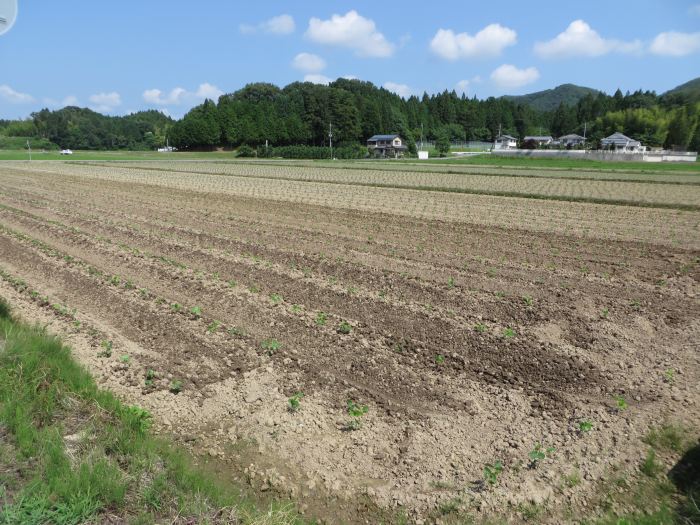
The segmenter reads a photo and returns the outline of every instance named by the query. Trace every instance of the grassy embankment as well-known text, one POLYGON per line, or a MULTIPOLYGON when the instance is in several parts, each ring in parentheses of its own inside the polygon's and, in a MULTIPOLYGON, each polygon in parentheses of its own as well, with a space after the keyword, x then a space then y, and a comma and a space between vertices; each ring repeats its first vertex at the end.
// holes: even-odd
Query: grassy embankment
POLYGON ((71 358, 70 349, 38 327, 30 327, 11 318, 7 303, 0 297, 0 525, 58 524, 65 525, 108 521, 143 525, 155 523, 218 523, 281 524, 302 523, 292 506, 278 504, 263 513, 233 485, 217 481, 211 475, 194 467, 187 454, 149 432, 151 418, 147 412, 135 406, 125 406, 110 393, 99 389, 89 374, 71 358))

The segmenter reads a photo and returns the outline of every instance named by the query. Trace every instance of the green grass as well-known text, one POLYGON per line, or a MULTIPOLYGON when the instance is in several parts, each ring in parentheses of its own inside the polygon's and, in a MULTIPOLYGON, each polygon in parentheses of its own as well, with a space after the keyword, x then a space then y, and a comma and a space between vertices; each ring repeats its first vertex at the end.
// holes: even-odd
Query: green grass
POLYGON ((219 481, 195 467, 185 452, 150 434, 151 416, 143 409, 123 405, 110 393, 99 389, 89 374, 72 359, 70 349, 38 327, 31 327, 11 319, 8 305, 0 298, 0 443, 0 525, 49 524, 69 525, 90 522, 101 522, 109 516, 118 516, 120 522, 146 524, 172 522, 176 519, 195 523, 210 523, 230 517, 230 522, 256 524, 302 523, 290 506, 275 505, 265 512, 258 511, 251 501, 243 497, 239 488, 219 481))
MULTIPOLYGON (((175 160, 233 160, 236 155, 232 152, 188 152, 160 153, 151 151, 74 151, 73 155, 61 156, 58 151, 50 151, 32 150, 32 160, 51 160, 74 161, 84 160, 91 161, 127 161, 160 160, 164 161, 175 160)), ((0 150, 0 160, 29 160, 28 150, 0 150)))

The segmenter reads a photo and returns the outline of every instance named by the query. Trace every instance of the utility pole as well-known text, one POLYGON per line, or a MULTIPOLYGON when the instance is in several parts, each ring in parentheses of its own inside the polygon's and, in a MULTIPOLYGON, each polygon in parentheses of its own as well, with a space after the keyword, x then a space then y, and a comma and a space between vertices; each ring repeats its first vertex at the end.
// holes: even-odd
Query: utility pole
POLYGON ((584 140, 584 148, 585 146, 586 138, 587 126, 587 122, 584 122, 584 132, 583 136, 584 140))
POLYGON ((31 148, 29 140, 27 140, 27 145, 29 153, 29 159, 30 163, 32 161, 31 148))
POLYGON ((331 160, 333 160, 333 145, 332 140, 333 136, 332 127, 332 123, 329 123, 329 131, 328 136, 329 136, 330 156, 331 160))

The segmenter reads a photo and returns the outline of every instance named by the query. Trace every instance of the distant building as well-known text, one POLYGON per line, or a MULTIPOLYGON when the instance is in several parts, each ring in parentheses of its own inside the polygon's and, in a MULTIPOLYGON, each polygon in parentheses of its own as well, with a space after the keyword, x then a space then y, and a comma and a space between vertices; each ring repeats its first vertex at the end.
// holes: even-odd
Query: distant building
POLYGON ((611 149, 617 152, 643 152, 647 149, 640 142, 632 139, 618 132, 616 132, 610 136, 601 140, 602 149, 611 149))
POLYGON ((496 150, 517 149, 517 139, 511 136, 507 135, 501 135, 496 138, 494 145, 494 149, 496 150))
POLYGON ((525 136, 523 139, 523 143, 528 142, 532 142, 536 143, 537 147, 547 146, 551 145, 554 140, 552 136, 525 136))
POLYGON ((561 147, 568 148, 580 147, 585 145, 585 138, 577 134, 570 134, 559 137, 557 142, 561 147))
POLYGON ((367 146, 371 154, 376 157, 392 157, 397 158, 403 156, 408 149, 404 144, 402 138, 398 135, 375 135, 367 140, 367 146))

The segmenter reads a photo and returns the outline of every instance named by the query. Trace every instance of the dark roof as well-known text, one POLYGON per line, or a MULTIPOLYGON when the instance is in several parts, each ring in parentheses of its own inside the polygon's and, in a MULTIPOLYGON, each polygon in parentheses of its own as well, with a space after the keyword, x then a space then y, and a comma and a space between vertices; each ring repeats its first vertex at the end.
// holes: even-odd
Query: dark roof
POLYGON ((584 140, 584 137, 581 136, 577 134, 570 134, 559 137, 560 142, 561 141, 570 140, 584 140))
POLYGON ((550 136, 526 136, 522 139, 525 141, 529 140, 542 141, 548 141, 546 140, 552 141, 554 137, 550 136))
POLYGON ((392 134, 394 135, 375 135, 369 138, 368 141, 387 140, 392 140, 396 138, 400 138, 400 136, 396 134, 392 134))
POLYGON ((640 145, 640 142, 630 138, 619 132, 617 132, 601 140, 601 143, 606 144, 615 144, 636 145, 640 145))
POLYGON ((516 141, 518 140, 516 138, 509 135, 502 135, 496 138, 497 141, 500 140, 504 139, 516 141))

